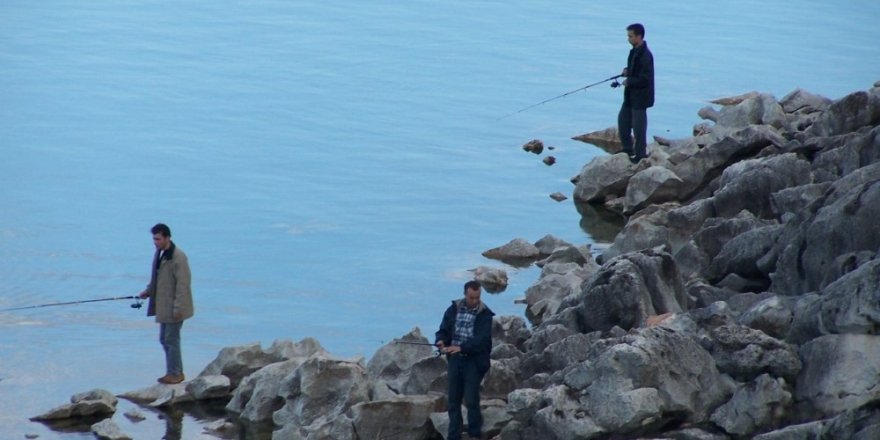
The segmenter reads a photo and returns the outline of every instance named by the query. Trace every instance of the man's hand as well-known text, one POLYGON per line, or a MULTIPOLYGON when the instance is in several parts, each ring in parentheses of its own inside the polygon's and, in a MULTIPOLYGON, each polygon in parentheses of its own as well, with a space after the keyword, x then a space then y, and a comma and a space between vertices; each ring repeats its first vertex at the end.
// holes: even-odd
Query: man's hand
POLYGON ((436 342, 435 345, 438 349, 442 351, 445 347, 445 343, 441 340, 440 340, 436 342))
POLYGON ((461 348, 462 347, 453 345, 451 346, 440 349, 442 350, 440 351, 446 354, 452 354, 459 353, 461 352, 461 348))
POLYGON ((138 294, 138 297, 142 299, 145 299, 149 297, 149 294, 146 289, 138 294))
POLYGON ((623 68, 622 71, 621 76, 625 76, 624 77, 628 76, 628 70, 627 68, 623 68))

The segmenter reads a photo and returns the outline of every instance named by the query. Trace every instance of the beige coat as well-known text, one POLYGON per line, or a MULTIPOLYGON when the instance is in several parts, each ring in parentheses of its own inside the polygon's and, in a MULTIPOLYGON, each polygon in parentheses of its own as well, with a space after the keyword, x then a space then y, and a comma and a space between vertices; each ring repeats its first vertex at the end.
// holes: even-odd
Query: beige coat
POLYGON ((157 323, 173 323, 180 322, 193 316, 194 310, 191 288, 191 274, 186 254, 172 242, 171 246, 164 254, 161 262, 158 261, 159 251, 154 255, 151 276, 151 281, 147 288, 149 299, 148 311, 147 316, 154 316, 157 323))

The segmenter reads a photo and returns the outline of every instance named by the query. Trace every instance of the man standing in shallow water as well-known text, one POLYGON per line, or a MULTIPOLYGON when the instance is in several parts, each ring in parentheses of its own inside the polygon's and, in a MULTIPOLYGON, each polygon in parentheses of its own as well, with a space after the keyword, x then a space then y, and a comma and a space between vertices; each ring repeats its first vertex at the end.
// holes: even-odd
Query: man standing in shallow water
POLYGON ((147 316, 155 316, 155 320, 160 324, 159 340, 165 352, 166 362, 166 374, 157 380, 164 384, 176 384, 184 381, 182 358, 180 346, 180 332, 184 320, 193 316, 194 310, 191 289, 191 275, 187 256, 171 239, 171 230, 166 224, 158 223, 151 230, 156 251, 153 260, 150 282, 144 291, 139 294, 140 298, 149 298, 147 316))
POLYGON ((654 69, 653 56, 644 38, 645 30, 643 25, 637 23, 627 26, 627 38, 632 47, 629 53, 627 64, 621 75, 627 78, 623 81, 624 89, 624 100, 618 116, 618 129, 623 151, 629 155, 632 162, 636 163, 647 156, 647 108, 654 106, 654 69))
POLYGON ((435 345, 447 356, 448 378, 448 406, 449 424, 447 440, 460 440, 462 433, 462 421, 461 406, 463 400, 468 410, 468 434, 471 439, 480 439, 482 435, 482 419, 479 393, 482 380, 490 367, 490 356, 492 348, 492 318, 494 314, 481 300, 481 284, 476 281, 469 281, 464 286, 464 298, 454 301, 444 314, 440 327, 435 337, 435 345))

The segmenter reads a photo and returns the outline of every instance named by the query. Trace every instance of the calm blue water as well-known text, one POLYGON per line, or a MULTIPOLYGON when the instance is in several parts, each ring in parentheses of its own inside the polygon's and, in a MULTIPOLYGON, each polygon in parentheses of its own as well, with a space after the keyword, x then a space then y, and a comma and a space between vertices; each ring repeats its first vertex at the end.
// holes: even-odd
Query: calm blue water
MULTIPOLYGON (((880 80, 879 3, 871 0, 834 3, 822 1, 636 4, 603 1, 365 2, 259 2, 31 1, 0 1, 0 308, 139 293, 148 279, 152 223, 167 222, 192 264, 197 315, 183 327, 185 370, 192 377, 225 346, 284 338, 317 337, 333 354, 369 356, 379 345, 417 326, 432 334, 448 301, 458 296, 470 268, 489 263, 479 253, 519 236, 535 241, 548 232, 575 243, 593 242, 570 202, 555 204, 547 194, 572 190, 568 179, 599 151, 568 137, 614 125, 621 93, 603 85, 502 120, 504 114, 618 73, 627 60, 626 24, 642 21, 657 63, 657 106, 649 112, 649 134, 684 138, 698 119, 694 113, 709 99, 756 89, 782 96, 797 86, 835 98, 880 80), (557 165, 548 167, 518 147, 534 137, 556 147, 557 165)), ((62 403, 72 394, 100 386, 117 393, 149 385, 165 371, 155 324, 123 301, 0 314, 0 425, 4 437, 87 438, 91 435, 55 433, 26 419, 62 403)), ((537 270, 512 270, 509 291, 485 299, 500 315, 523 313, 513 302, 537 277, 537 270)), ((118 416, 116 422, 135 437, 157 438, 166 427, 154 414, 137 426, 118 416)), ((183 438, 200 438, 201 422, 185 417, 183 438)))

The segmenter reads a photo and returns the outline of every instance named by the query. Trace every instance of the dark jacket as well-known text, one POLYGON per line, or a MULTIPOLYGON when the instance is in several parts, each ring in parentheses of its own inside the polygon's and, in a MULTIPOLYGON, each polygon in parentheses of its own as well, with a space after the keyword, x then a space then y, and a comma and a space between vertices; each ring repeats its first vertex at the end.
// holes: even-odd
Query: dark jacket
POLYGON ((624 105, 634 109, 645 109, 654 106, 654 67, 653 56, 645 40, 641 46, 631 49, 628 57, 627 68, 627 77, 626 86, 624 92, 624 105))
POLYGON ((194 310, 191 288, 191 273, 186 254, 172 242, 171 246, 163 255, 160 262, 158 250, 154 255, 150 282, 147 287, 149 298, 147 316, 154 316, 157 323, 173 323, 180 322, 193 316, 194 310))
MULTIPOLYGON (((484 374, 490 369, 490 356, 492 348, 492 321, 494 314, 485 304, 481 303, 475 320, 473 338, 461 345, 461 353, 471 359, 475 359, 480 373, 484 374)), ((450 346, 455 332, 455 326, 459 307, 463 307, 465 299, 452 301, 452 305, 445 312, 439 329, 435 336, 435 343, 442 340, 446 346, 450 346)))

